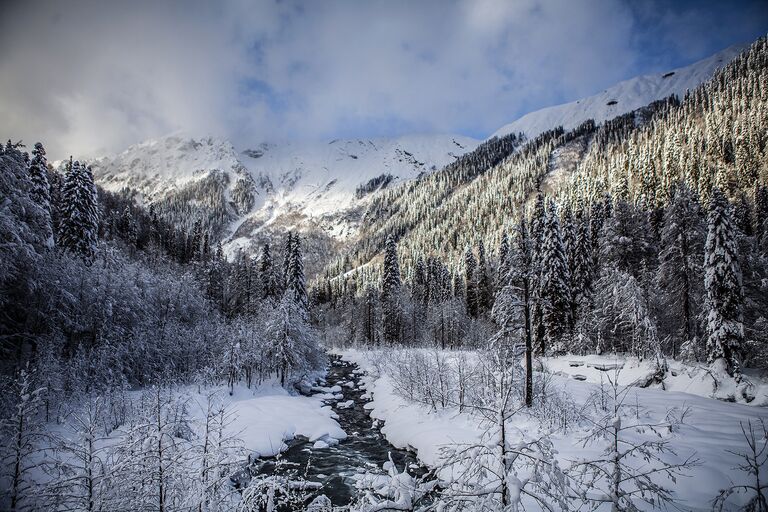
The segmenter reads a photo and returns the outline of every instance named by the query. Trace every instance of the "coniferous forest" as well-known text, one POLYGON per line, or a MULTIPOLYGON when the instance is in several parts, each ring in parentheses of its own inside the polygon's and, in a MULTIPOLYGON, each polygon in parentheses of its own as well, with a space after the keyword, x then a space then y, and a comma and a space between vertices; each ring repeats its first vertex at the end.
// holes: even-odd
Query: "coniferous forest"
POLYGON ((507 286, 531 317, 525 333, 540 355, 626 353, 642 358, 682 358, 706 363, 724 357, 730 375, 738 374, 740 365, 765 368, 768 300, 766 246, 768 200, 766 152, 766 42, 762 38, 710 81, 681 99, 673 97, 599 125, 589 122, 570 132, 556 129, 526 143, 516 135, 490 141, 439 172, 380 194, 369 206, 359 242, 318 280, 315 295, 334 325, 343 325, 349 340, 384 344, 394 329, 399 343, 419 345, 425 338, 443 347, 477 346, 499 327, 492 310, 496 298, 507 286), (403 278, 399 309, 395 315, 384 299, 389 266, 387 255, 397 241, 403 278), (355 269, 371 259, 379 265, 355 269), (384 249, 383 265, 376 256, 384 249))
POLYGON ((44 142, 8 140, 0 149, 0 510, 387 511, 650 510, 661 508, 768 511, 768 197, 768 40, 763 36, 698 87, 603 122, 588 120, 571 129, 556 126, 532 138, 520 132, 490 138, 441 168, 404 181, 386 171, 356 186, 356 234, 334 244, 301 222, 259 237, 258 250, 232 249, 230 225, 260 201, 253 181, 243 178, 229 194, 225 174, 213 174, 181 193, 153 201, 131 189, 109 190, 88 158, 49 162, 44 142))

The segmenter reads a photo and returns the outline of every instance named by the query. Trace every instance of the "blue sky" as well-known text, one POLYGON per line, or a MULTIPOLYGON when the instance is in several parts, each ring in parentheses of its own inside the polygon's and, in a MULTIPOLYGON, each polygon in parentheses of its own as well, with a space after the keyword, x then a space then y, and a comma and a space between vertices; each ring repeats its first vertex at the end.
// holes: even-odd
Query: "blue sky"
POLYGON ((683 2, 594 0, 398 0, 270 1, 137 0, 132 2, 73 0, 62 2, 29 1, 4 4, 0 25, 0 136, 44 141, 53 157, 116 151, 147 138, 175 131, 226 137, 242 147, 265 141, 399 135, 414 132, 452 132, 482 138, 529 111, 593 94, 623 79, 685 65, 735 43, 750 42, 768 31, 768 1, 683 2))

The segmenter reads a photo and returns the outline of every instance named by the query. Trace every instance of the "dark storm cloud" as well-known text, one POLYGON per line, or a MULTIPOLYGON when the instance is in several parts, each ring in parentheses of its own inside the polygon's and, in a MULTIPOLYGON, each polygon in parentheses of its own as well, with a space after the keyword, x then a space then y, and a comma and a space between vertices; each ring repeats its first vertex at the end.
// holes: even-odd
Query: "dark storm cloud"
POLYGON ((0 135, 45 141, 55 157, 120 149, 133 142, 181 129, 198 134, 222 135, 240 143, 277 139, 390 134, 417 131, 453 131, 482 136, 529 110, 590 94, 624 78, 700 58, 732 42, 748 40, 765 28, 765 9, 759 2, 728 10, 728 27, 713 21, 719 10, 698 3, 670 8, 663 2, 622 3, 606 0, 406 2, 392 1, 230 2, 77 1, 25 2, 3 8, 0 24, 0 135))

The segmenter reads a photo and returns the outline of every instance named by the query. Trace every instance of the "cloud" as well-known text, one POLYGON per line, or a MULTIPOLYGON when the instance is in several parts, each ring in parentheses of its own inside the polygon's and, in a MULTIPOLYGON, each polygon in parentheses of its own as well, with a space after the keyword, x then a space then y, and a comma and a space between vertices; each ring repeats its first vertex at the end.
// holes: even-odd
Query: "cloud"
MULTIPOLYGON (((66 2, 26 2, 4 8, 0 29, 0 135, 45 142, 54 157, 119 150, 140 140, 178 130, 222 136, 244 145, 266 140, 387 135, 417 131, 463 132, 481 137, 529 110, 590 94, 637 73, 706 55, 713 45, 734 36, 732 32, 697 33, 695 29, 713 22, 699 5, 670 11, 650 2, 626 4, 608 0, 532 0, 384 1, 262 2, 150 1, 116 2, 73 0, 66 2), (683 25, 684 46, 674 36, 683 25)), ((761 8, 752 8, 750 30, 759 29, 761 8)))

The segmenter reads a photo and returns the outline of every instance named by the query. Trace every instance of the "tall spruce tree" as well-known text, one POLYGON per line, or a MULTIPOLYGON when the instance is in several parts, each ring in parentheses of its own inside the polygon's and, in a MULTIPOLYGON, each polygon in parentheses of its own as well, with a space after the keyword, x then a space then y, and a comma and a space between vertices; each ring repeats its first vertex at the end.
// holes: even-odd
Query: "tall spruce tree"
POLYGON ((543 301, 541 291, 541 275, 543 270, 542 257, 544 233, 545 224, 547 219, 544 198, 543 194, 539 193, 536 198, 531 216, 530 227, 530 231, 532 266, 535 286, 533 291, 534 303, 532 314, 532 319, 534 343, 534 351, 543 355, 545 344, 545 332, 543 320, 543 301))
POLYGON ((309 309, 309 300, 306 288, 306 283, 304 271, 303 260, 300 244, 300 237, 296 234, 289 238, 291 240, 289 248, 288 277, 286 288, 286 293, 290 294, 303 311, 308 313, 309 309))
POLYGON ((577 305, 576 291, 573 281, 578 254, 579 246, 578 248, 576 227, 574 223, 572 211, 570 207, 566 206, 563 212, 561 230, 566 258, 569 279, 566 284, 571 294, 568 299, 570 309, 568 330, 573 330, 573 322, 575 322, 577 305))
POLYGON ((277 277, 275 274, 274 265, 269 244, 265 243, 262 248, 259 260, 259 272, 262 286, 263 298, 271 300, 277 300, 279 296, 279 285, 277 277))
POLYGON ((92 262, 96 251, 98 232, 98 215, 96 190, 90 168, 77 161, 72 162, 70 158, 69 168, 66 175, 62 193, 63 209, 60 224, 59 243, 63 250, 70 252, 80 257, 88 264, 92 262))
POLYGON ((564 348, 565 337, 569 330, 571 309, 570 304, 569 273, 567 259, 561 233, 561 229, 556 207, 554 202, 550 202, 544 227, 543 242, 540 258, 542 268, 540 292, 542 308, 542 321, 544 328, 544 338, 543 343, 538 350, 543 354, 548 350, 556 353, 561 352, 564 348))
POLYGON ((423 257, 419 256, 414 269, 411 287, 412 315, 411 319, 414 339, 418 339, 418 331, 426 325, 428 307, 429 303, 428 301, 429 297, 428 293, 429 285, 427 267, 424 261, 423 257))
POLYGON ((508 281, 509 277, 508 275, 510 270, 510 245, 508 233, 505 229, 502 234, 499 246, 499 261, 496 279, 496 287, 499 291, 508 281))
POLYGON ((592 250, 590 224, 589 220, 585 218, 583 210, 577 210, 576 221, 576 238, 575 249, 573 257, 571 284, 576 306, 591 295, 593 274, 593 264, 594 260, 592 250))
POLYGON ((281 282, 281 286, 283 290, 287 290, 290 286, 290 260, 292 252, 293 242, 293 233, 288 230, 283 252, 283 269, 281 282))
POLYGON ((478 294, 478 315, 486 315, 490 310, 493 304, 493 288, 490 276, 484 243, 481 240, 478 244, 477 288, 478 294))
POLYGON ((719 189, 715 188, 711 194, 708 221, 708 231, 705 246, 705 259, 704 263, 706 298, 707 355, 710 362, 722 359, 729 374, 738 378, 740 374, 739 360, 744 334, 742 319, 743 298, 741 269, 739 263, 735 229, 732 222, 727 199, 719 189))
POLYGON ((382 331, 384 341, 391 344, 398 343, 401 339, 402 305, 400 302, 400 296, 401 278, 398 260, 397 250, 397 246, 394 238, 390 235, 386 242, 384 257, 384 266, 383 270, 381 291, 382 309, 382 331))
POLYGON ((48 179, 48 174, 46 154, 43 144, 37 141, 32 152, 33 156, 29 168, 29 172, 31 184, 30 195, 35 202, 40 206, 46 218, 45 235, 49 246, 53 246, 53 226, 51 212, 51 202, 50 185, 48 179))
POLYGON ((534 279, 535 273, 533 264, 532 245, 525 218, 525 214, 523 214, 518 225, 515 248, 510 265, 509 282, 519 290, 520 301, 523 309, 523 336, 526 349, 525 354, 526 371, 525 378, 525 402, 528 407, 532 406, 533 386, 532 374, 533 334, 532 318, 534 301, 533 293, 534 289, 534 279))
POLYGON ((671 351, 672 357, 676 358, 682 344, 691 343, 696 333, 695 320, 699 312, 700 280, 704 239, 704 228, 700 205, 686 184, 682 184, 677 187, 673 198, 666 210, 661 233, 661 243, 657 273, 657 281, 662 308, 662 316, 671 327, 672 335, 671 351))
POLYGON ((477 278, 477 262, 471 248, 471 246, 467 245, 464 256, 465 270, 465 290, 466 310, 468 315, 473 318, 477 318, 479 311, 479 298, 477 278))

